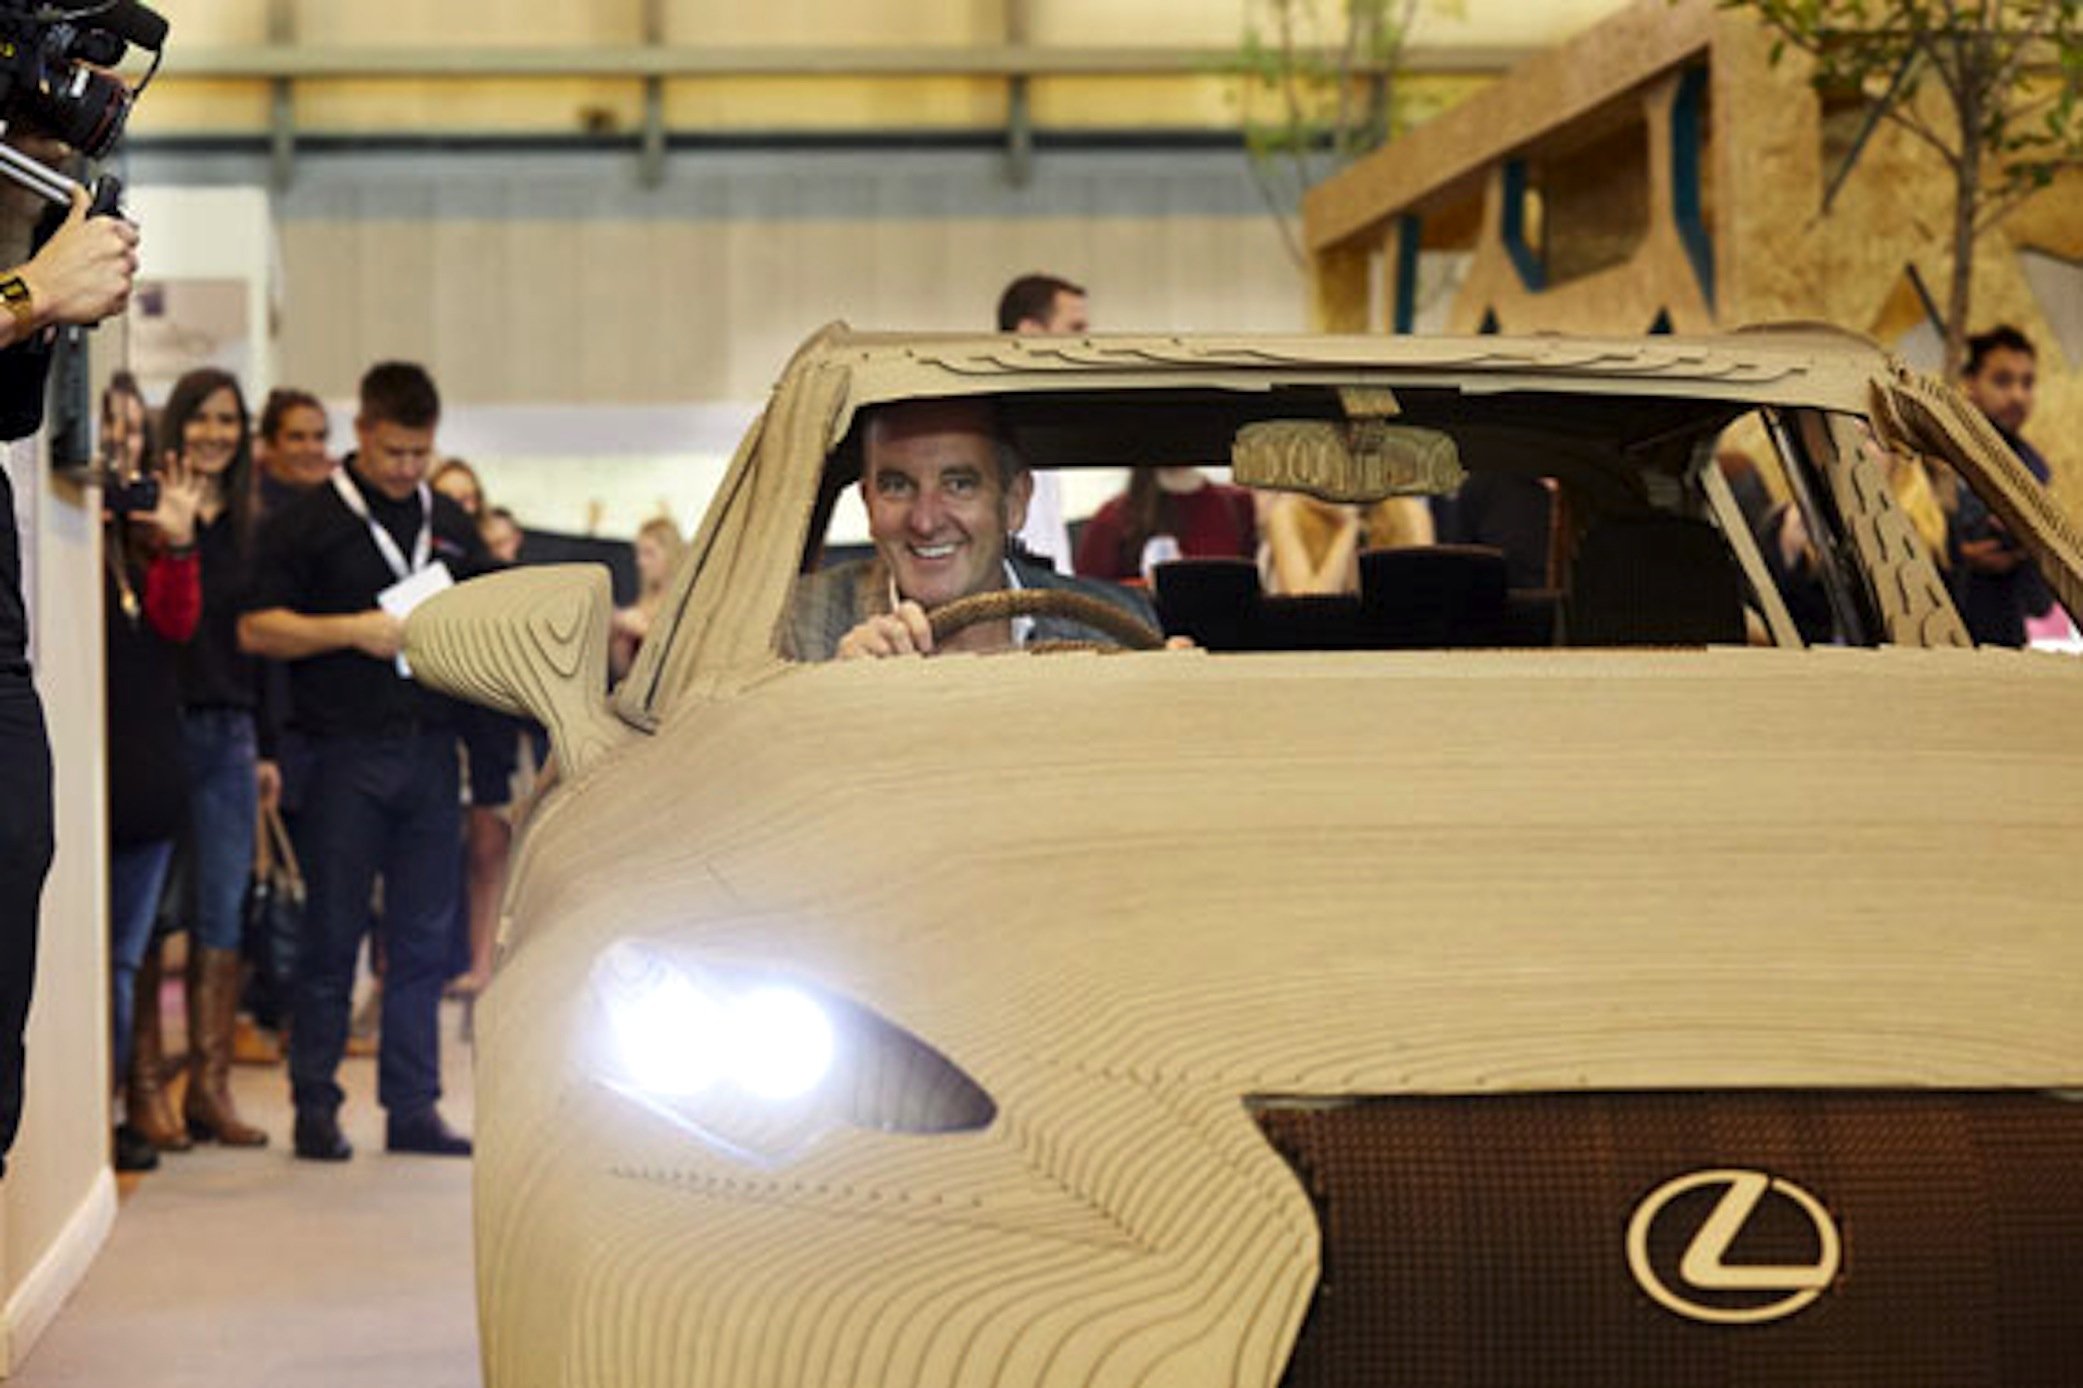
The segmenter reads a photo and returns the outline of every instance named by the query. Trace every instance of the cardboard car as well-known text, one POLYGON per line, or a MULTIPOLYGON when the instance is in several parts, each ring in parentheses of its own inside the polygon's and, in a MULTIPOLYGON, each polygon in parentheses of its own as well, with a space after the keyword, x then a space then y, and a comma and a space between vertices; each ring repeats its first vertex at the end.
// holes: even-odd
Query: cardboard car
POLYGON ((548 725, 559 770, 521 834, 495 981, 478 1011, 476 1230, 486 1382, 496 1388, 1346 1385, 2056 1384, 2083 1356, 2083 923, 2072 864, 2083 823, 2083 667, 2063 656, 1969 646, 1936 554, 1886 481, 1890 457, 1917 457, 1987 500, 2070 612, 2083 611, 2083 537, 1960 398, 1840 334, 1791 330, 1689 340, 869 336, 831 328, 800 349, 739 451, 628 680, 607 690, 608 587, 597 570, 521 569, 464 585, 414 614, 407 653, 424 680, 548 725), (1031 469, 1219 466, 1268 494, 1444 502, 1481 476, 1538 481, 1552 499, 1547 585, 1505 583, 1495 553, 1465 542, 1362 557, 1358 592, 1277 594, 1248 563, 1156 570, 1156 614, 1192 648, 816 662, 786 650, 792 594, 824 561, 827 520, 860 473, 864 422, 895 401, 982 397, 1031 469), (1714 461, 1731 428, 1753 430, 1805 531, 1828 636, 1803 635, 1781 578, 1714 461))

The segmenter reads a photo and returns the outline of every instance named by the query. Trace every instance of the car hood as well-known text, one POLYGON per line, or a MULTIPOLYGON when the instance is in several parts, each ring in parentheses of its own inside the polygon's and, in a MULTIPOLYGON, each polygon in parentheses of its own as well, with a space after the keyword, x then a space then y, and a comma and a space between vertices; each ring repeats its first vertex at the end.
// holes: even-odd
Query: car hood
POLYGON ((2057 1083, 2083 1079, 2083 936, 2073 930, 2072 847, 2083 828, 2083 747, 2063 733, 2083 712, 2083 670, 2058 658, 1993 652, 1714 652, 984 658, 791 668, 737 695, 696 706, 571 795, 539 828, 522 894, 530 935, 583 953, 625 934, 668 937, 721 963, 756 963, 852 997, 938 1044, 980 1079, 1043 1062, 1249 1090, 1320 1093, 1756 1083, 2057 1083))

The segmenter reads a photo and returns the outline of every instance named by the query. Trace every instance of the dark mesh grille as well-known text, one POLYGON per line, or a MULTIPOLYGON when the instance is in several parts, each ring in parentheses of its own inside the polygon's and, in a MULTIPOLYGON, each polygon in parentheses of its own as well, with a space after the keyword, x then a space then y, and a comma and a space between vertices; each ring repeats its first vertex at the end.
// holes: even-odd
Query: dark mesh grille
MULTIPOLYGON (((2076 1388, 2083 1383, 2083 1105, 2040 1095, 1817 1092, 1589 1095, 1379 1100, 1341 1106, 1262 1104, 1258 1121, 1303 1181, 1318 1212, 1323 1244, 1320 1285, 1284 1381, 1288 1388, 1594 1388, 1801 1385, 1816 1388, 2076 1388), (1758 1324, 1703 1324, 1658 1304, 1630 1272, 1626 1237, 1637 1208, 1675 1178, 1709 1170, 1750 1170, 1795 1185, 1822 1203, 1842 1238, 1838 1275, 1805 1307, 1758 1324)), ((1649 1274, 1686 1303, 1725 1313, 1786 1303, 1789 1290, 1705 1290, 1688 1282, 1679 1265, 1730 1187, 1724 1179, 1671 1199, 1646 1227, 1649 1274)), ((1822 1251, 1816 1223, 1776 1187, 1759 1200, 1718 1263, 1817 1268, 1822 1251)))

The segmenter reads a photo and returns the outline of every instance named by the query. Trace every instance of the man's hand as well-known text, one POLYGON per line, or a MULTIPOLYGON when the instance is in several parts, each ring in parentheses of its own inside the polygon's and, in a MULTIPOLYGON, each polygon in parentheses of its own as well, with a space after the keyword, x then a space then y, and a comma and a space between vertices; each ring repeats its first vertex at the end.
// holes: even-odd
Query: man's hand
POLYGON ((118 216, 87 217, 91 197, 83 187, 74 189, 71 213, 53 236, 19 272, 30 291, 30 303, 39 324, 93 324, 122 311, 127 304, 138 265, 138 229, 118 216))
POLYGON ((387 660, 395 657, 402 647, 404 632, 403 620, 379 608, 356 615, 352 638, 354 648, 374 658, 387 660))
POLYGON ((900 602, 891 614, 871 617, 850 630, 841 638, 837 650, 838 658, 844 660, 930 654, 934 647, 931 626, 924 609, 916 602, 908 599, 900 602))
POLYGON ((207 486, 201 475, 184 462, 179 452, 169 450, 159 480, 158 504, 144 518, 156 527, 167 545, 176 549, 186 549, 195 543, 195 522, 207 486))

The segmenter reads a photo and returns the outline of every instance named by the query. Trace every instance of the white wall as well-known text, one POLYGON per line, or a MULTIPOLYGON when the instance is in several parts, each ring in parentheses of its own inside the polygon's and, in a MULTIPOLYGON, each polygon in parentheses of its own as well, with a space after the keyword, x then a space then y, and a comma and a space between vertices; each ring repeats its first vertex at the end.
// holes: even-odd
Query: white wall
POLYGON ((279 260, 268 192, 255 186, 190 188, 144 186, 130 189, 126 210, 141 229, 139 287, 129 314, 129 359, 154 404, 163 401, 165 387, 183 370, 206 364, 232 370, 257 406, 274 380, 273 336, 279 260), (224 311, 227 296, 235 296, 236 310, 224 311))

